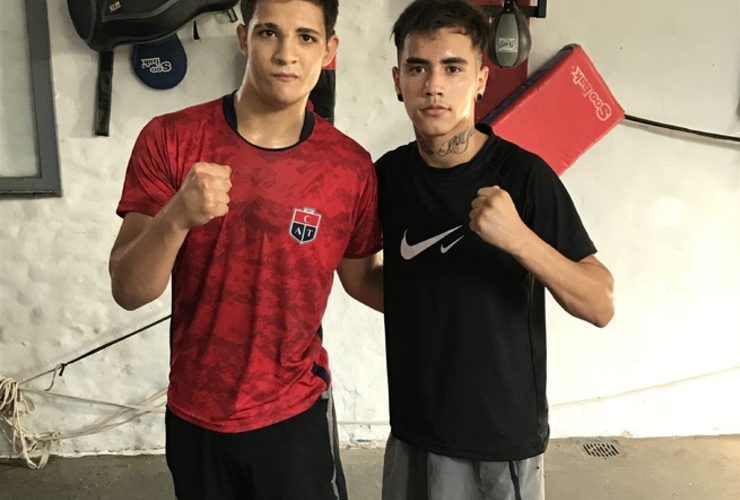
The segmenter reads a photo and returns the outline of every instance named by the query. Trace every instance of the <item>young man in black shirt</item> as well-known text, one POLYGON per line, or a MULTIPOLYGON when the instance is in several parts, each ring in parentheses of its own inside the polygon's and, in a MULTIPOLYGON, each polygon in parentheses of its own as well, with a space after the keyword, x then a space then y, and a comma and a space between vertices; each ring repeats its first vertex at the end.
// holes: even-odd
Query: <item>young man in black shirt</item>
POLYGON ((545 287, 568 313, 603 328, 613 316, 613 276, 594 255, 596 251, 563 184, 541 158, 495 136, 489 128, 475 125, 474 108, 485 89, 489 69, 482 63, 490 28, 485 15, 464 0, 416 0, 401 14, 392 31, 398 52, 398 67, 393 69, 394 86, 414 126, 416 141, 388 153, 376 162, 379 184, 379 207, 384 236, 385 323, 392 432, 385 455, 383 500, 448 499, 544 499, 542 459, 549 437, 546 386, 545 287))

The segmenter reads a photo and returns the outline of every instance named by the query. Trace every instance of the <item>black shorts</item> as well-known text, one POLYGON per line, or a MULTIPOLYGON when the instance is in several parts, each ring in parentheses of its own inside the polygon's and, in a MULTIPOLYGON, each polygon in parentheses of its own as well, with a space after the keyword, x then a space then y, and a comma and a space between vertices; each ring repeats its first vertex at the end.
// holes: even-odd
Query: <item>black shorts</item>
POLYGON ((326 393, 309 410, 290 419, 258 430, 229 434, 210 431, 186 422, 169 411, 165 415, 166 429, 166 460, 173 477, 177 500, 347 500, 347 491, 337 446, 336 421, 330 394, 326 393))

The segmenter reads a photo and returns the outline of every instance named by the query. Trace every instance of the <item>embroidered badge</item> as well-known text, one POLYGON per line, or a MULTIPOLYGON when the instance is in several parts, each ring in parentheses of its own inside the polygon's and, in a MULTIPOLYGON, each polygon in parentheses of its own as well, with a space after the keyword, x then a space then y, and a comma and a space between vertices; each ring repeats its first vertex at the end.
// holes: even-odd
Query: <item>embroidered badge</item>
POLYGON ((316 237, 321 219, 321 214, 317 213, 314 209, 305 207, 302 209, 294 208, 291 224, 290 233, 293 238, 301 244, 307 243, 314 240, 316 237))

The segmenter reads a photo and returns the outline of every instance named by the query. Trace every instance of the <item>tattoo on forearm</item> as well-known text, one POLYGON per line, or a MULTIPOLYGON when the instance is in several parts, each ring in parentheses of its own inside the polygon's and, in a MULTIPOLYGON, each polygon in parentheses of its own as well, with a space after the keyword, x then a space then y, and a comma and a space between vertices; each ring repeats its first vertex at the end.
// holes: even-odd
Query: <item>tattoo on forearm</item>
POLYGON ((474 128, 467 128, 462 132, 453 137, 444 145, 439 149, 438 154, 441 158, 451 154, 461 154, 465 152, 469 146, 471 138, 475 130, 474 128))

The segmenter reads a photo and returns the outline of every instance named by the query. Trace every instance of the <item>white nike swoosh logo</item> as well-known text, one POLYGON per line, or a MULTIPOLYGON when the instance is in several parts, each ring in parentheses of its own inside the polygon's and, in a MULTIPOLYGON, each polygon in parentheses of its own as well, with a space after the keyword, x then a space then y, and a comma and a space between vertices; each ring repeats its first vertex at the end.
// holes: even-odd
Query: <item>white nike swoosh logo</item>
POLYGON ((462 239, 464 238, 464 235, 458 238, 446 247, 443 243, 440 248, 442 254, 446 254, 450 249, 462 239))
MULTIPOLYGON (((407 242, 406 237, 408 230, 405 231, 401 242, 400 251, 402 257, 407 260, 411 260, 415 257, 440 241, 450 234, 461 228, 463 226, 461 225, 413 245, 409 245, 407 242)), ((450 246, 450 247, 459 241, 459 239, 450 246)))

